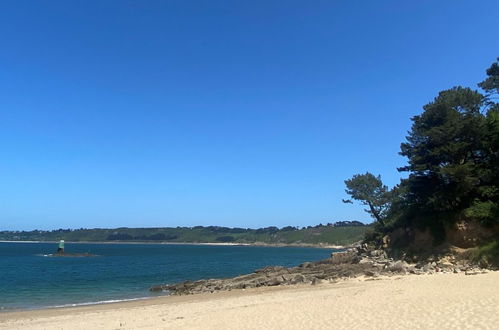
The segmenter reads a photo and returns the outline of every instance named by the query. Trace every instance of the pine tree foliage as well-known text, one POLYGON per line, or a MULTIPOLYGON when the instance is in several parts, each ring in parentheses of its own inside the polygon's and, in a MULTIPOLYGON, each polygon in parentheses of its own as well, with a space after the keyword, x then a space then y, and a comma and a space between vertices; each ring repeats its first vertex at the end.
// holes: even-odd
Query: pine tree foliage
POLYGON ((404 179, 391 191, 381 183, 381 178, 368 173, 354 176, 345 182, 347 188, 346 192, 355 199, 370 207, 367 211, 384 227, 388 223, 396 225, 411 224, 442 231, 444 224, 460 219, 468 218, 481 221, 485 225, 499 223, 499 62, 495 62, 486 70, 487 78, 478 85, 482 91, 459 86, 441 92, 434 100, 423 107, 423 112, 412 118, 412 126, 405 141, 401 144, 400 155, 407 157, 407 165, 398 169, 408 173, 408 177, 404 179))

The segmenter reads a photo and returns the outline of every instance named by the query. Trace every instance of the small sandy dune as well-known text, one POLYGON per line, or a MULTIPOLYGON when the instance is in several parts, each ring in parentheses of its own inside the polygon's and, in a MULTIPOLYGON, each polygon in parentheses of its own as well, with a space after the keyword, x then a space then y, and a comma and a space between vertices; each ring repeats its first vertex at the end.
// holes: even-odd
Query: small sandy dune
POLYGON ((355 279, 336 283, 325 283, 315 286, 305 285, 290 287, 260 288, 256 289, 177 297, 165 297, 154 299, 106 305, 0 314, 0 329, 287 329, 499 329, 499 271, 479 275, 449 274, 419 275, 386 277, 374 280, 355 279))

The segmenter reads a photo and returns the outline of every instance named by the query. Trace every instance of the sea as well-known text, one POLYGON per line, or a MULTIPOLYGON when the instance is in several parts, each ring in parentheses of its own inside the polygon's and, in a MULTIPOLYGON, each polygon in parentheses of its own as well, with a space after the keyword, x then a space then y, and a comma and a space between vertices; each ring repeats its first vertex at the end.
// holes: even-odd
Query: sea
POLYGON ((134 244, 66 243, 65 250, 71 253, 90 253, 95 257, 49 257, 57 248, 57 243, 42 243, 0 242, 0 312, 31 309, 74 306, 106 303, 131 300, 145 299, 169 293, 153 293, 148 291, 151 286, 161 284, 170 284, 188 280, 231 277, 252 272, 257 269, 271 265, 278 265, 288 267, 296 266, 306 261, 320 260, 329 257, 333 249, 298 247, 237 246, 171 244, 134 244))

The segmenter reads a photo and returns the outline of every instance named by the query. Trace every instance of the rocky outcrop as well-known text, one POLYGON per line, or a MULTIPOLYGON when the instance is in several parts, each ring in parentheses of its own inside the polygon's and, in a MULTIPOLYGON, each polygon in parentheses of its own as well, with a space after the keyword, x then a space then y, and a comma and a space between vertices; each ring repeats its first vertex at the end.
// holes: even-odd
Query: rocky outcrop
POLYGON ((337 264, 354 263, 357 261, 358 257, 357 252, 353 249, 348 249, 347 251, 343 252, 333 252, 331 255, 331 263, 337 265, 337 264))
POLYGON ((49 257, 94 257, 98 256, 93 254, 87 253, 54 253, 56 254, 52 254, 46 255, 49 257))
POLYGON ((362 244, 343 252, 337 252, 332 254, 331 258, 315 262, 306 262, 296 267, 288 268, 277 266, 271 266, 256 270, 253 273, 226 279, 210 279, 153 286, 149 291, 166 291, 174 295, 179 295, 230 290, 282 285, 307 284, 315 285, 323 281, 335 281, 341 279, 362 276, 376 277, 380 275, 409 274, 416 274, 446 272, 457 272, 466 271, 470 273, 478 273, 482 271, 450 259, 432 261, 416 264, 410 264, 404 261, 390 259, 384 250, 374 249, 366 245, 362 244))
POLYGON ((372 265, 362 264, 332 264, 330 259, 318 262, 308 262, 296 267, 291 268, 277 267, 267 267, 257 270, 250 274, 243 275, 227 279, 213 279, 194 281, 188 281, 171 285, 160 285, 150 288, 151 291, 167 291, 178 295, 225 290, 242 289, 266 286, 289 285, 302 283, 317 284, 324 280, 334 280, 340 278, 359 276, 367 272, 371 273, 376 271, 372 265))

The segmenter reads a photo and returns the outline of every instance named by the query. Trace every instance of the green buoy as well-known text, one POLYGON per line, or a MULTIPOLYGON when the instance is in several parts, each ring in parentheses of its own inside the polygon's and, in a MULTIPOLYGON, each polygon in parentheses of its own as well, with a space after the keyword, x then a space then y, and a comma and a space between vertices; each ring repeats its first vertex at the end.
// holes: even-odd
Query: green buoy
POLYGON ((58 250, 57 248, 57 253, 60 254, 64 254, 64 240, 60 240, 58 250))

